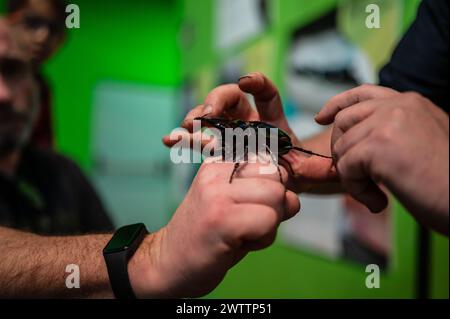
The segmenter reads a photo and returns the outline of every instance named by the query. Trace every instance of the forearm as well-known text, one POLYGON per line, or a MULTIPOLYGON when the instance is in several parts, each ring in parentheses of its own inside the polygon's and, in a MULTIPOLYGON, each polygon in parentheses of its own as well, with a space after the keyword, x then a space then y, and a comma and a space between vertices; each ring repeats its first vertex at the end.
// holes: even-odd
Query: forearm
POLYGON ((95 235, 72 237, 45 237, 12 230, 0 227, 0 240, 2 247, 0 254, 0 297, 13 298, 34 298, 57 297, 61 298, 84 297, 112 297, 107 271, 102 256, 102 250, 112 235, 95 235), (80 274, 80 289, 69 289, 66 285, 66 280, 70 273, 66 273, 66 266, 73 264, 79 266, 80 274))

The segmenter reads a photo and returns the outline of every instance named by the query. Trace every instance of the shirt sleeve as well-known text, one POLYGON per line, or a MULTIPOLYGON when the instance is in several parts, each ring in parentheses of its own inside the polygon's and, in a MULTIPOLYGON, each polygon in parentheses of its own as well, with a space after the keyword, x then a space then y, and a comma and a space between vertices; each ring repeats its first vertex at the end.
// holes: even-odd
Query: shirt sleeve
POLYGON ((381 71, 379 76, 380 80, 380 85, 390 87, 400 92, 411 91, 417 92, 425 96, 442 108, 446 108, 449 103, 448 61, 449 45, 449 7, 448 0, 423 0, 419 8, 417 17, 395 50, 390 61, 381 71))

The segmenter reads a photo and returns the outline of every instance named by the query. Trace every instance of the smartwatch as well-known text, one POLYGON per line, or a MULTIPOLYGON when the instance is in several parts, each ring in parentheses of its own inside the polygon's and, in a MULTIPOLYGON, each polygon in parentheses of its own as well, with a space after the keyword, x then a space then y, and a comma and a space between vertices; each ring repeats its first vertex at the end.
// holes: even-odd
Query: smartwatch
POLYGON ((140 223, 119 228, 115 233, 104 249, 103 254, 107 268, 111 286, 114 294, 117 299, 136 299, 136 297, 131 286, 128 273, 128 263, 148 233, 148 232, 144 224, 140 223))

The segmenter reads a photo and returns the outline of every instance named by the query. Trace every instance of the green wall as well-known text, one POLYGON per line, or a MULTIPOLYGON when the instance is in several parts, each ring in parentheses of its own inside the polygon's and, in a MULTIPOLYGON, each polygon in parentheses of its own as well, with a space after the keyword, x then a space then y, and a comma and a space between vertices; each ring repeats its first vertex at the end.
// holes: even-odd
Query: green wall
POLYGON ((90 168, 90 119, 94 88, 102 81, 108 80, 171 87, 179 87, 181 79, 180 62, 180 54, 178 40, 181 18, 180 2, 176 0, 137 0, 119 1, 97 0, 74 0, 69 2, 79 4, 81 13, 81 28, 70 30, 67 42, 62 49, 45 67, 45 73, 48 77, 53 88, 55 109, 54 113, 58 149, 76 160, 85 168, 90 168))

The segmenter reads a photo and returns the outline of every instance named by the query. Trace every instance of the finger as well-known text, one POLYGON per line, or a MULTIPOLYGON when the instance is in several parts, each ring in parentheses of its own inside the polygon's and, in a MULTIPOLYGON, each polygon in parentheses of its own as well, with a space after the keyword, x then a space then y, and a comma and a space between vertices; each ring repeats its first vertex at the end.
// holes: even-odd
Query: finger
POLYGON ((253 95, 260 118, 263 121, 276 123, 285 117, 284 114, 281 98, 278 90, 271 80, 261 73, 257 72, 255 73, 251 73, 239 79, 239 88, 243 91, 253 95))
POLYGON ((275 229, 274 231, 264 236, 257 240, 255 240, 249 241, 251 240, 245 241, 242 245, 240 250, 248 252, 252 251, 256 251, 264 249, 272 245, 274 242, 276 238, 277 232, 275 229))
POLYGON ((326 125, 333 123, 336 115, 342 110, 348 107, 361 102, 377 98, 388 98, 398 94, 400 94, 396 91, 388 88, 372 85, 366 84, 350 90, 349 90, 337 95, 328 101, 324 106, 321 111, 317 114, 315 119, 319 124, 326 125))
POLYGON ((288 190, 285 195, 285 214, 282 220, 284 221, 289 219, 295 216, 300 210, 301 206, 299 198, 297 194, 293 192, 288 190))
POLYGON ((349 150, 337 163, 337 169, 344 188, 356 199, 365 205, 374 213, 379 213, 387 207, 388 202, 386 194, 376 185, 372 178, 371 170, 372 150, 371 148, 362 142, 349 150))
POLYGON ((257 114, 252 108, 244 92, 239 88, 237 84, 226 84, 228 85, 223 85, 216 88, 209 93, 204 102, 205 108, 206 109, 210 108, 208 116, 211 117, 217 117, 236 118, 246 120, 252 120, 256 118, 257 114))
POLYGON ((365 139, 374 131, 375 125, 372 125, 374 121, 365 121, 353 127, 342 135, 338 137, 335 137, 333 132, 333 139, 337 141, 332 145, 332 151, 334 160, 337 162, 351 149, 360 142, 365 139))
POLYGON ((234 202, 240 204, 257 204, 271 207, 280 213, 279 218, 280 223, 284 219, 285 211, 286 187, 280 183, 272 180, 261 178, 246 178, 244 179, 237 179, 233 181, 233 183, 229 185, 229 194, 234 202))
POLYGON ((300 179, 306 183, 311 183, 334 182, 338 181, 338 175, 332 159, 329 159, 316 156, 308 156, 301 153, 294 151, 292 151, 282 157, 290 164, 285 164, 283 160, 279 162, 284 166, 290 166, 289 170, 290 170, 294 178, 300 179))
POLYGON ((266 163, 242 163, 239 168, 235 176, 236 179, 257 177, 260 178, 269 179, 276 182, 280 183, 280 177, 279 173, 280 171, 281 174, 281 178, 284 183, 288 180, 288 174, 287 170, 283 167, 279 165, 279 172, 278 171, 277 167, 271 161, 266 163), (269 165, 271 166, 271 170, 267 170, 269 165))
POLYGON ((202 117, 208 116, 211 112, 212 111, 210 107, 206 108, 203 104, 197 106, 190 111, 188 113, 185 117, 181 124, 181 127, 186 129, 190 132, 194 131, 193 130, 193 123, 194 119, 202 117))
POLYGON ((185 131, 178 131, 175 133, 174 131, 172 134, 164 136, 162 140, 163 144, 168 147, 171 148, 175 146, 180 146, 195 149, 199 151, 203 150, 204 147, 209 146, 213 147, 217 146, 217 138, 211 136, 200 132, 192 133, 185 131))
POLYGON ((280 213, 268 206, 253 204, 241 204, 237 205, 233 205, 229 214, 225 217, 221 235, 227 243, 236 248, 249 248, 244 245, 249 244, 260 247, 266 247, 272 243, 274 239, 273 235, 276 231, 280 221, 280 213), (272 241, 268 241, 267 238, 272 238, 272 241))
POLYGON ((335 118, 331 140, 332 149, 337 140, 344 134, 354 126, 360 123, 365 120, 374 113, 376 107, 373 101, 367 101, 354 105, 343 110, 338 113, 335 118))
POLYGON ((349 193, 352 197, 358 201, 366 206, 372 213, 376 214, 381 212, 385 210, 388 205, 388 200, 387 196, 376 183, 369 179, 357 180, 347 180, 343 179, 342 182, 343 186, 349 193))

